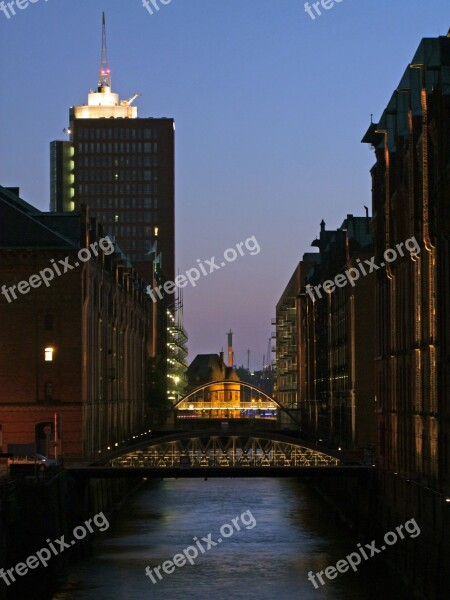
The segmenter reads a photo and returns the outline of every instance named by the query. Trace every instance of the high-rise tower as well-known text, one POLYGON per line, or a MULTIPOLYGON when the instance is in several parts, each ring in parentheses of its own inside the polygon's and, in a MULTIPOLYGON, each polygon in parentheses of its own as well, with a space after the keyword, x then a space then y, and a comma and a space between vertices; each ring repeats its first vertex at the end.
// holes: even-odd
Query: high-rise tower
MULTIPOLYGON (((175 277, 174 184, 174 120, 169 118, 138 118, 138 107, 132 105, 139 94, 134 94, 129 100, 121 100, 118 93, 111 91, 111 70, 108 63, 106 37, 106 21, 103 13, 101 61, 96 91, 89 91, 87 104, 70 107, 69 117, 68 140, 51 142, 51 211, 79 211, 83 204, 88 207, 90 215, 102 222, 104 229, 115 239, 133 267, 144 281, 153 288, 165 281, 173 281, 175 277)), ((155 407, 170 401, 174 386, 169 386, 172 360, 168 353, 170 346, 168 337, 172 320, 176 319, 178 302, 171 296, 151 303, 148 318, 150 333, 148 340, 147 396, 153 421, 159 420, 155 407)))
POLYGON ((105 17, 103 13, 101 62, 97 90, 89 92, 87 104, 71 107, 69 115, 68 142, 55 141, 51 143, 51 211, 74 211, 86 203, 91 214, 103 222, 106 228, 117 240, 121 248, 144 279, 153 283, 155 264, 167 280, 174 280, 174 120, 169 118, 138 118, 138 108, 132 105, 139 94, 135 94, 128 100, 121 100, 118 93, 111 91, 111 71, 108 65, 105 17))

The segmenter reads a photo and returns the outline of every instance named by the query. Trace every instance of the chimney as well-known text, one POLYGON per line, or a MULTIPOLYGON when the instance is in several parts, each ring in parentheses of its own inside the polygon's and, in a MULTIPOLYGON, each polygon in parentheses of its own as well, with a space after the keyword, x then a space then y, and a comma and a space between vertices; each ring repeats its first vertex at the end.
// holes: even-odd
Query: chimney
POLYGON ((231 330, 230 328, 230 330, 227 334, 228 340, 228 365, 229 367, 233 367, 234 361, 233 344, 232 340, 233 338, 233 334, 231 330))

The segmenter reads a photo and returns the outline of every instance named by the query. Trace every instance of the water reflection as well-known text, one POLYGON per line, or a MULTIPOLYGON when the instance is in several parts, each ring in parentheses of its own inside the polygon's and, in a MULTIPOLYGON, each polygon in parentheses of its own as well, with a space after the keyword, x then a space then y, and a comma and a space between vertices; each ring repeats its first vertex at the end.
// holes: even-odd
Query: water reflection
POLYGON ((154 482, 134 497, 121 512, 108 532, 100 537, 95 547, 94 556, 71 567, 52 600, 121 600, 147 598, 158 600, 177 600, 187 598, 199 600, 228 600, 232 598, 239 600, 318 600, 322 599, 337 600, 401 600, 406 597, 387 574, 379 558, 369 561, 356 573, 343 574, 316 590, 307 578, 308 571, 319 571, 343 558, 355 549, 356 542, 317 496, 295 480, 273 479, 225 479, 195 480, 182 479, 154 482), (172 574, 162 573, 163 579, 155 584, 145 574, 146 565, 153 568, 171 559, 188 546, 195 544, 194 537, 201 539, 211 533, 214 541, 220 537, 220 527, 249 510, 256 521, 256 527, 241 530, 196 558, 195 564, 175 568, 172 574))

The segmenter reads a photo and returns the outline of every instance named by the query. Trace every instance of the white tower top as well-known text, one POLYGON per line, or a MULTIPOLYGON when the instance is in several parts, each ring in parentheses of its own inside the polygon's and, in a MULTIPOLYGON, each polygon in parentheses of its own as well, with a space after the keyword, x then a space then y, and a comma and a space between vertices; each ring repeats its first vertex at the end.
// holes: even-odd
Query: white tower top
POLYGON ((131 104, 139 94, 136 94, 129 100, 120 101, 119 94, 111 92, 111 71, 108 65, 107 56, 106 31, 106 24, 105 13, 102 14, 102 41, 101 62, 99 74, 98 88, 97 92, 90 92, 88 95, 88 104, 74 107, 74 119, 101 118, 137 118, 137 107, 131 106, 131 104))

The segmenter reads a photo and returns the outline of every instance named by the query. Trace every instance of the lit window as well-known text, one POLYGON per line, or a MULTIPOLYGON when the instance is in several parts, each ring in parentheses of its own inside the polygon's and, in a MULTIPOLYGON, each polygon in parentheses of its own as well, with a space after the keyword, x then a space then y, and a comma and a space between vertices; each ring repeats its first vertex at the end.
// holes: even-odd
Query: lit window
POLYGON ((50 362, 54 360, 53 359, 54 348, 50 347, 46 347, 48 348, 45 348, 45 360, 46 362, 50 362))
POLYGON ((154 230, 154 236, 157 237, 159 232, 159 228, 157 227, 155 227, 154 230))

